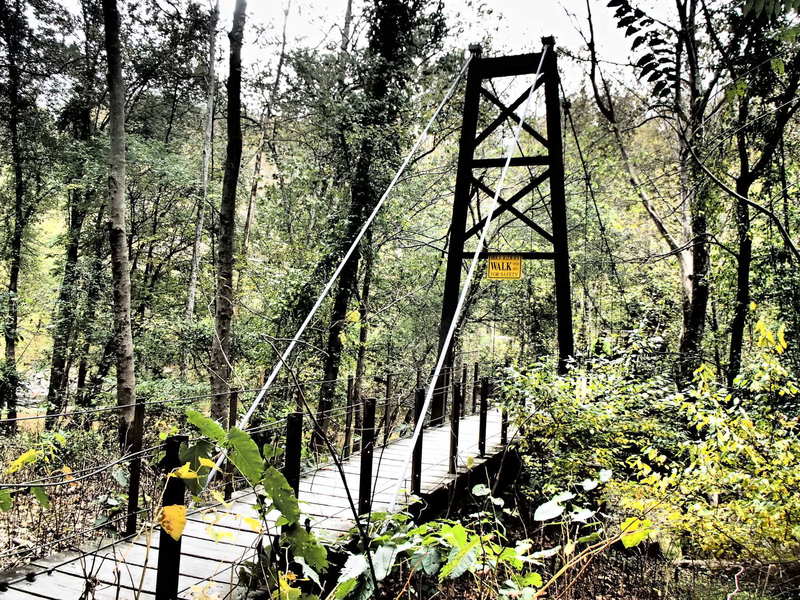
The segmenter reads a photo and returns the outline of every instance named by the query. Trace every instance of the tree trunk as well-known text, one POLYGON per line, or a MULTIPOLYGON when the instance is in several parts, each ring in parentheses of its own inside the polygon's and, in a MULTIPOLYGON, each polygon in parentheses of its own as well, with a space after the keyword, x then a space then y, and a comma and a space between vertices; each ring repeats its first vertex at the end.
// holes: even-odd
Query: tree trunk
MULTIPOLYGON (((738 246, 736 277, 736 293, 731 326, 729 356, 727 375, 728 386, 732 386, 741 368, 741 364, 744 334, 750 300, 750 272, 752 260, 752 241, 750 233, 750 215, 749 206, 746 202, 739 200, 736 204, 736 223, 738 246)), ((749 196, 750 180, 742 176, 736 179, 736 193, 745 198, 749 196)))
POLYGON ((227 89, 227 136, 226 159, 220 210, 215 318, 215 330, 210 359, 210 373, 213 398, 211 416, 224 424, 228 422, 228 398, 232 368, 231 348, 233 309, 233 275, 235 255, 235 225, 236 193, 241 163, 242 147, 241 112, 241 51, 246 5, 245 0, 236 0, 232 28, 229 34, 230 46, 230 71, 227 89))
MULTIPOLYGON (((354 252, 341 271, 331 314, 326 349, 317 415, 317 420, 320 426, 321 434, 325 433, 327 421, 327 412, 332 409, 335 389, 339 373, 343 345, 342 340, 348 306, 356 285, 359 261, 359 252, 354 252)), ((376 200, 370 176, 373 145, 371 138, 366 138, 362 141, 351 193, 351 203, 345 239, 349 245, 356 236, 376 200)))
MULTIPOLYGON (((86 214, 85 201, 91 194, 75 191, 70 194, 70 213, 63 275, 57 303, 57 313, 55 317, 55 329, 53 335, 53 346, 47 400, 49 414, 61 413, 66 406, 66 398, 64 392, 67 388, 68 378, 67 360, 68 352, 73 335, 78 300, 77 277, 77 268, 81 231, 86 214)), ((48 420, 48 426, 52 425, 52 420, 48 420)))
POLYGON ((135 418, 141 411, 133 411, 136 399, 133 346, 131 323, 131 289, 125 215, 126 174, 125 137, 125 96, 122 70, 120 36, 120 18, 116 0, 102 0, 103 9, 106 53, 108 65, 108 80, 110 120, 110 143, 108 188, 109 220, 108 224, 111 253, 114 311, 114 329, 116 356, 116 389, 117 403, 120 408, 120 444, 126 449, 136 444, 141 432, 140 418, 135 418))
POLYGON ((369 327, 368 317, 369 315, 369 300, 373 267, 372 240, 372 232, 368 231, 363 240, 365 257, 362 290, 359 305, 359 336, 354 387, 354 397, 358 403, 361 398, 361 392, 366 363, 366 348, 368 339, 369 327))
POLYGON ((701 364, 701 353, 710 292, 709 285, 710 259, 708 239, 708 226, 707 215, 708 211, 709 189, 699 168, 694 165, 691 168, 693 187, 689 201, 691 253, 691 272, 688 276, 689 292, 688 303, 685 307, 679 349, 679 381, 683 386, 692 383, 694 372, 701 364))
MULTIPOLYGON (((17 397, 19 382, 17 367, 18 310, 19 280, 22 256, 22 246, 27 220, 25 204, 27 190, 23 165, 22 132, 23 106, 21 73, 19 65, 24 16, 21 3, 17 0, 12 7, 2 0, 0 4, 0 24, 6 48, 6 67, 8 76, 5 93, 8 101, 8 122, 11 158, 13 164, 14 192, 13 228, 8 250, 9 262, 9 276, 7 292, 7 307, 4 326, 4 337, 5 351, 3 368, 0 372, 0 410, 5 406, 8 419, 15 419, 17 415, 17 397)), ((6 426, 10 433, 16 431, 16 421, 12 421, 6 426)))
MULTIPOLYGON (((91 257, 91 270, 87 283, 85 312, 81 316, 82 321, 80 327, 83 334, 80 349, 78 353, 78 369, 76 379, 76 405, 83 407, 89 406, 94 398, 96 386, 86 384, 89 369, 88 363, 92 342, 92 338, 89 333, 95 318, 97 304, 100 296, 100 286, 99 281, 102 275, 104 254, 104 233, 102 224, 104 220, 105 204, 101 204, 95 217, 93 247, 91 257)), ((104 367, 105 352, 98 366, 98 371, 103 371, 101 381, 108 369, 104 367)))
POLYGON ((217 0, 210 15, 208 36, 208 75, 206 101, 206 109, 203 142, 201 177, 201 195, 197 203, 197 215, 196 220, 185 311, 185 318, 188 322, 193 320, 196 300, 196 292, 200 260, 200 250, 208 195, 209 169, 212 150, 214 105, 216 86, 215 61, 216 53, 216 31, 219 14, 219 4, 217 0))

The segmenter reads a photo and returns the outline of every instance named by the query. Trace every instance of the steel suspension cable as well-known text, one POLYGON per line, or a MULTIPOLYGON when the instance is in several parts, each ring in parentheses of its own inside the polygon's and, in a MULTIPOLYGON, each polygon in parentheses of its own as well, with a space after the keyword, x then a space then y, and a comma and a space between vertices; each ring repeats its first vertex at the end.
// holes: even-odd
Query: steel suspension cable
MULTIPOLYGON (((421 414, 425 415, 429 409, 438 379, 443 368, 444 362, 455 333, 456 328, 475 274, 480 254, 484 247, 493 222, 493 216, 499 204, 499 195, 503 191, 505 181, 514 151, 531 106, 535 88, 540 74, 548 48, 546 44, 542 51, 537 69, 531 83, 521 116, 514 131, 514 138, 507 146, 506 157, 496 190, 479 239, 471 261, 470 266, 436 364, 432 378, 427 390, 422 408, 421 414)), ((420 418, 415 427, 406 457, 396 482, 388 513, 394 512, 398 495, 402 486, 412 458, 413 450, 421 434, 424 423, 424 418, 420 418)))
MULTIPOLYGON (((246 412, 237 423, 237 427, 242 428, 246 426, 292 353, 297 344, 331 290, 335 282, 372 224, 405 170, 416 154, 423 141, 427 138, 429 130, 454 93, 472 59, 471 55, 464 60, 459 72, 453 80, 438 106, 410 150, 385 191, 378 201, 320 294, 316 302, 274 366, 269 376, 246 412)), ((206 484, 210 483, 218 469, 211 471, 206 484)), ((224 454, 216 461, 219 468, 224 459, 224 454)))

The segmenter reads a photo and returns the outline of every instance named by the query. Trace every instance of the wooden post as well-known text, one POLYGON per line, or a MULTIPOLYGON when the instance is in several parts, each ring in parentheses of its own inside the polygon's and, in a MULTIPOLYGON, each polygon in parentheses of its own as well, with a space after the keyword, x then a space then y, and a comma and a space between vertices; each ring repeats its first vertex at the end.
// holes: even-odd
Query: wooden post
POLYGON ((351 374, 347 379, 346 404, 346 410, 345 433, 342 453, 342 457, 345 458, 349 457, 352 451, 352 435, 354 399, 354 378, 351 374))
POLYGON ((508 413, 506 408, 502 406, 501 411, 501 444, 505 446, 508 442, 508 413))
MULTIPOLYGON (((420 496, 421 490, 422 447, 423 443, 423 434, 422 431, 414 447, 412 457, 412 477, 411 486, 412 494, 420 496)), ((425 388, 417 388, 415 393, 414 414, 414 419, 415 429, 420 420, 425 420, 422 412, 425 396, 425 388)))
POLYGON ((472 400, 472 414, 477 413, 478 398, 480 394, 480 382, 479 369, 480 365, 477 361, 474 365, 473 379, 472 400))
POLYGON ((450 446, 448 470, 449 474, 456 474, 457 470, 457 463, 460 417, 460 408, 462 404, 462 391, 460 382, 453 384, 453 390, 451 406, 450 423, 450 446))
POLYGON ((489 383, 488 377, 483 377, 481 385, 480 403, 479 426, 479 452, 480 456, 486 456, 486 451, 487 417, 488 409, 489 383))
POLYGON ((386 445, 390 434, 390 430, 392 423, 392 407, 391 398, 393 379, 393 375, 387 372, 385 380, 385 395, 384 418, 383 445, 386 445))
MULTIPOLYGON (((469 46, 472 57, 468 68, 465 89, 462 124, 459 143, 459 151, 451 223, 440 323, 438 350, 437 355, 444 351, 444 343, 454 317, 461 289, 461 276, 463 268, 463 254, 466 238, 465 232, 473 186, 473 156, 475 149, 481 91, 481 46, 469 46)), ((444 410, 449 383, 447 377, 453 366, 453 347, 456 340, 452 339, 445 355, 443 376, 436 383, 436 390, 431 406, 431 424, 436 425, 444 423, 444 410)))
MULTIPOLYGON (((155 596, 156 600, 177 600, 178 595, 181 553, 181 537, 176 542, 162 527, 160 531, 155 596)), ((165 456, 159 465, 166 474, 181 466, 179 454, 180 444, 188 441, 188 436, 184 435, 169 436, 166 441, 165 456)), ((162 507, 185 504, 185 485, 182 479, 178 477, 167 477, 162 500, 162 507)))
MULTIPOLYGON (((235 427, 237 423, 238 411, 238 399, 239 389, 233 389, 229 397, 228 429, 235 427)), ((233 466, 230 460, 226 460, 225 475, 224 498, 227 502, 232 497, 233 489, 233 466)))
POLYGON ((568 228, 566 212, 565 181, 561 123, 561 101, 554 37, 543 37, 542 42, 545 47, 546 54, 543 61, 543 68, 545 75, 544 89, 546 112, 546 122, 552 228, 558 350, 559 354, 558 373, 566 374, 568 361, 574 354, 574 347, 572 321, 570 270, 568 244, 568 228))
POLYGON ((460 415, 463 416, 467 414, 466 397, 468 388, 467 385, 468 370, 467 363, 463 362, 462 366, 461 383, 461 389, 462 393, 461 398, 460 415))
POLYGON ((283 474, 294 491, 295 495, 299 497, 300 472, 302 449, 302 432, 303 412, 291 412, 287 417, 285 458, 283 470, 283 474))
POLYGON ((368 514, 371 509, 372 477, 373 458, 375 435, 375 413, 376 401, 373 397, 363 400, 363 406, 361 440, 361 453, 358 510, 359 515, 368 514))

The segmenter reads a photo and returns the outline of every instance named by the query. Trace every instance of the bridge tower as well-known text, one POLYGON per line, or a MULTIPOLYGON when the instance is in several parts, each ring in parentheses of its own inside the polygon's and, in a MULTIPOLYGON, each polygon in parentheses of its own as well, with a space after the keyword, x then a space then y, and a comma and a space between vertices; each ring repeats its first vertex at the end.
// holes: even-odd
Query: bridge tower
MULTIPOLYGON (((524 223, 552 247, 552 251, 514 252, 524 260, 552 260, 555 290, 559 373, 565 371, 568 358, 574 353, 572 321, 570 271, 568 246, 559 82, 554 37, 544 37, 542 41, 546 53, 534 91, 544 87, 546 132, 544 136, 534 129, 535 123, 523 122, 523 131, 538 142, 543 151, 536 156, 521 156, 512 158, 509 169, 527 168, 531 176, 529 181, 508 198, 499 197, 495 217, 507 213, 515 220, 524 223), (549 186, 550 231, 535 222, 518 207, 520 201, 546 182, 549 186)), ((495 192, 475 175, 475 171, 493 169, 498 173, 505 163, 505 157, 475 158, 475 150, 507 119, 518 125, 520 118, 515 112, 528 98, 530 87, 508 106, 485 87, 484 82, 495 78, 536 74, 542 53, 483 58, 480 46, 471 46, 472 58, 468 67, 458 161, 441 316, 439 339, 440 353, 454 315, 460 292, 463 261, 471 259, 473 254, 464 250, 466 241, 480 236, 486 217, 467 229, 470 204, 479 190, 493 198, 495 192), (498 114, 479 134, 477 130, 482 98, 498 114)), ((442 423, 449 374, 452 370, 455 340, 447 354, 432 403, 431 418, 433 424, 442 423)), ((489 259, 494 253, 483 252, 479 258, 489 259)))

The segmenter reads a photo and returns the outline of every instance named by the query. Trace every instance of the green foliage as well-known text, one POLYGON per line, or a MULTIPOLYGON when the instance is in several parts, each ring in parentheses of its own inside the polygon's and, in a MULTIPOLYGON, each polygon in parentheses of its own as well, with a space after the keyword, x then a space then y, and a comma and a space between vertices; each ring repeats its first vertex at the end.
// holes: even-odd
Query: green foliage
MULTIPOLYGON (((305 530, 300 523, 301 513, 296 495, 283 474, 274 467, 266 463, 250 434, 235 427, 226 432, 214 420, 188 408, 186 419, 210 440, 197 441, 194 446, 182 448, 181 459, 189 461, 189 466, 195 468, 187 482, 203 480, 196 472, 211 460, 216 445, 226 450, 230 461, 257 492, 260 500, 255 506, 261 518, 263 530, 269 530, 271 520, 267 518, 274 509, 281 514, 276 524, 284 527, 279 543, 282 549, 301 560, 300 564, 309 578, 319 583, 319 573, 328 567, 327 551, 314 534, 305 530)), ((268 583, 276 587, 280 598, 301 598, 299 589, 292 587, 291 582, 282 574, 268 583)), ((253 582, 261 582, 261 573, 273 570, 264 571, 257 565, 253 565, 253 572, 246 577, 253 582)), ((269 447, 265 447, 265 454, 272 456, 276 453, 269 447)))
POLYGON ((800 478, 796 466, 800 460, 800 438, 796 418, 775 406, 774 397, 788 401, 798 396, 798 384, 780 364, 780 357, 786 348, 780 330, 769 329, 763 322, 758 325, 762 354, 749 367, 739 380, 750 393, 748 398, 737 398, 715 382, 713 371, 706 366, 698 370, 695 388, 682 399, 681 410, 695 434, 694 439, 683 443, 677 456, 667 460, 655 445, 643 449, 643 453, 628 460, 639 472, 639 481, 621 485, 619 491, 621 504, 657 520, 660 527, 675 537, 687 537, 691 544, 683 550, 730 558, 743 554, 764 561, 792 561, 800 559, 800 478))
POLYGON ((261 480, 264 474, 264 462, 259 451, 258 447, 249 434, 234 427, 229 430, 227 434, 226 446, 230 449, 229 455, 229 459, 244 476, 251 482, 257 483, 261 480))
POLYGON ((597 469, 609 467, 622 476, 633 472, 626 462, 627 457, 648 443, 655 442, 666 451, 675 451, 688 434, 680 421, 674 418, 680 404, 675 385, 668 376, 657 374, 635 377, 630 374, 640 360, 638 349, 613 349, 609 347, 608 357, 600 356, 581 366, 575 366, 566 377, 557 377, 549 364, 536 364, 523 370, 509 368, 503 387, 503 394, 513 422, 519 427, 525 427, 525 434, 516 440, 529 467, 532 488, 554 493, 574 480, 603 480, 611 475, 597 469))

